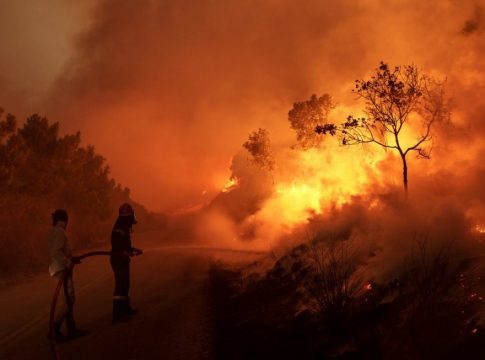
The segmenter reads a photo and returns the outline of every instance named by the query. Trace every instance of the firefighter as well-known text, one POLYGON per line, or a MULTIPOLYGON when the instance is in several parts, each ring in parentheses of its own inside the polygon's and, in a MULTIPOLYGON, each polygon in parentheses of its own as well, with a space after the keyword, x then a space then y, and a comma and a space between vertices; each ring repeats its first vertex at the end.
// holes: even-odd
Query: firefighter
POLYGON ((73 265, 79 263, 79 259, 72 256, 70 245, 66 233, 66 229, 68 221, 68 215, 66 211, 62 209, 56 209, 52 216, 53 227, 48 236, 48 244, 51 261, 49 267, 49 274, 58 282, 63 273, 66 272, 66 276, 61 291, 54 318, 54 335, 49 330, 48 338, 54 337, 57 342, 62 342, 74 338, 86 335, 87 331, 83 330, 77 328, 74 320, 73 309, 75 299, 72 272, 73 265), (61 326, 65 320, 67 331, 66 337, 61 330, 61 326))
POLYGON ((142 254, 142 250, 132 247, 131 240, 132 226, 137 223, 132 206, 128 203, 123 203, 119 209, 119 215, 114 225, 111 236, 112 254, 110 260, 111 266, 113 270, 115 279, 115 287, 114 291, 112 319, 113 323, 128 321, 132 320, 132 315, 138 314, 138 310, 132 308, 130 304, 129 292, 130 282, 130 257, 136 255, 142 254))

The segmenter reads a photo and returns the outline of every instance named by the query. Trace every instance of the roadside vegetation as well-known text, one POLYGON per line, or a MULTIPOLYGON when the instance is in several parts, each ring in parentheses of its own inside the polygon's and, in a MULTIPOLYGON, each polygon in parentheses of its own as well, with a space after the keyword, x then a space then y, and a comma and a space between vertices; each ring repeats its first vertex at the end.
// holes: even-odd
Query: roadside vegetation
MULTIPOLYGON (((21 124, 10 114, 6 114, 0 108, 0 273, 2 277, 22 272, 29 273, 47 267, 48 257, 46 237, 51 225, 51 213, 57 208, 65 208, 70 216, 68 232, 74 250, 96 246, 109 246, 110 231, 120 204, 128 201, 132 202, 129 189, 123 187, 110 177, 109 168, 104 158, 95 151, 94 147, 81 145, 81 133, 61 135, 59 123, 52 123, 45 117, 34 114, 21 124)), ((142 206, 135 203, 135 210, 140 223, 140 230, 153 228, 161 224, 162 219, 149 212, 142 206)))
POLYGON ((480 359, 485 357, 483 316, 484 272, 483 258, 460 258, 454 255, 451 248, 432 249, 427 239, 420 239, 409 253, 405 263, 396 264, 393 269, 395 277, 384 281, 365 281, 365 259, 352 250, 351 239, 342 239, 337 242, 327 239, 318 239, 296 246, 277 259, 264 271, 257 270, 268 258, 237 269, 215 264, 211 272, 211 296, 216 329, 215 352, 217 359, 429 359, 480 359))

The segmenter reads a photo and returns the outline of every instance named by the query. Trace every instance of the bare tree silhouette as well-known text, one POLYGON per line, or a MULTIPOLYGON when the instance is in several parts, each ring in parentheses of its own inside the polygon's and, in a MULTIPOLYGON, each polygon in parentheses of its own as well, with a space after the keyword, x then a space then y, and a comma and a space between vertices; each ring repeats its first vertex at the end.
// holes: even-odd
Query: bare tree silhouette
POLYGON ((398 152, 402 161, 403 171, 403 183, 406 195, 408 191, 408 161, 407 156, 412 152, 423 158, 429 158, 431 150, 432 128, 436 123, 449 119, 450 113, 448 102, 445 96, 444 83, 423 74, 415 65, 397 66, 392 70, 386 63, 381 62, 374 75, 368 80, 356 80, 354 92, 359 98, 364 100, 366 117, 356 117, 349 115, 344 123, 337 125, 331 123, 321 124, 315 127, 316 133, 336 135, 341 137, 343 145, 352 145, 372 143, 386 149, 390 149, 398 152), (419 132, 411 144, 405 144, 402 133, 411 129, 419 132))

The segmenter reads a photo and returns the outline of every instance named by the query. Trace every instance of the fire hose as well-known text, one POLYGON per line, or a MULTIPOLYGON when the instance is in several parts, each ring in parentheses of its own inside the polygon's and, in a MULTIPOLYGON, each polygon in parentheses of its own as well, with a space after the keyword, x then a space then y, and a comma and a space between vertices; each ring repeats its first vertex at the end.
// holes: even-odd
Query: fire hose
MULTIPOLYGON (((54 324, 55 311, 59 294, 61 289, 65 283, 68 275, 72 272, 75 265, 80 263, 80 261, 88 257, 95 256, 109 256, 113 255, 120 256, 128 256, 123 254, 110 252, 111 251, 94 251, 83 254, 80 256, 76 257, 77 261, 72 263, 68 268, 63 271, 60 277, 54 292, 51 304, 49 320, 49 324, 50 344, 52 355, 54 360, 58 360, 60 359, 59 355, 57 351, 54 324)), ((141 250, 135 249, 132 256, 139 255, 143 254, 141 250)), ((68 304, 71 308, 73 304, 68 304)), ((69 302, 67 295, 66 298, 69 302)), ((64 292, 66 289, 64 286, 64 292)))

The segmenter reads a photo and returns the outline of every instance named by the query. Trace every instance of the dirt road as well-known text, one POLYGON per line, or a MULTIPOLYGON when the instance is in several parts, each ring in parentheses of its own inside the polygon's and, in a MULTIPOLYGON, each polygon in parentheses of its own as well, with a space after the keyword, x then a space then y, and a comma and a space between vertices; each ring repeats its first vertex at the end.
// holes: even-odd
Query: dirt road
MULTIPOLYGON (((132 278, 131 297, 134 306, 140 309, 140 313, 131 323, 111 324, 111 315, 113 280, 108 257, 95 257, 87 259, 75 268, 74 278, 76 289, 75 315, 79 326, 91 331, 86 337, 58 345, 60 359, 212 359, 212 332, 206 284, 210 264, 215 258, 248 257, 252 255, 230 251, 187 246, 181 247, 160 245, 157 241, 157 233, 146 233, 135 238, 135 245, 145 249, 144 255, 133 259, 131 268, 132 278)), ((50 359, 51 355, 46 335, 50 302, 55 283, 47 274, 41 274, 23 283, 0 289, 0 359, 50 359)))

